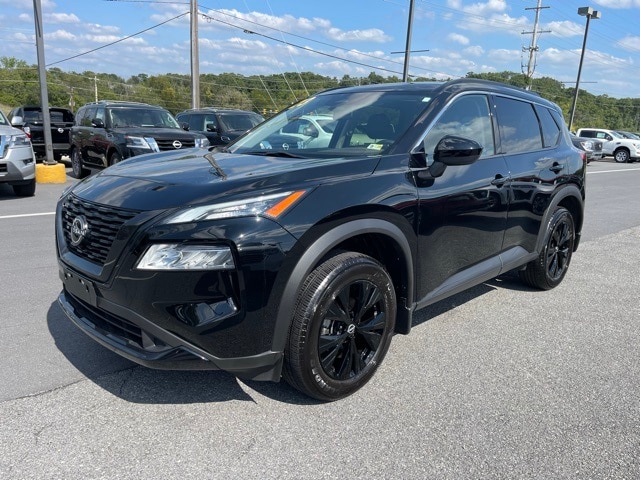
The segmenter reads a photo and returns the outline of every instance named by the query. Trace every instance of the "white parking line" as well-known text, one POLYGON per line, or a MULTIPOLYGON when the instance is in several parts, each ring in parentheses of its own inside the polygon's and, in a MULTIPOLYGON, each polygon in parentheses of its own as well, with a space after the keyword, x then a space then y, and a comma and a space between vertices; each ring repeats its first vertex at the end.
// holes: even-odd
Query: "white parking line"
POLYGON ((27 217, 40 216, 51 215, 55 215, 55 212, 45 212, 41 213, 25 214, 14 215, 0 216, 0 220, 4 219, 19 218, 27 217))
POLYGON ((591 174, 610 173, 624 172, 633 171, 639 171, 640 169, 640 168, 636 168, 624 169, 620 168, 622 169, 605 170, 601 171, 593 171, 587 172, 587 174, 591 174))

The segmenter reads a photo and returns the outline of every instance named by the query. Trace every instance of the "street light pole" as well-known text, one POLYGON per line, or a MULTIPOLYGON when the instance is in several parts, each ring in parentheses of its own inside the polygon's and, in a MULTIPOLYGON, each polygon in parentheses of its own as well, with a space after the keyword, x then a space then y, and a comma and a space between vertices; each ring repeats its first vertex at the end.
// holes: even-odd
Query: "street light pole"
POLYGON ((582 7, 578 9, 578 14, 587 18, 586 23, 581 54, 580 59, 574 95, 570 116, 569 126, 569 130, 572 129, 578 95, 580 79, 587 39, 589 24, 591 18, 597 19, 601 18, 601 14, 599 11, 595 11, 590 7, 582 7))

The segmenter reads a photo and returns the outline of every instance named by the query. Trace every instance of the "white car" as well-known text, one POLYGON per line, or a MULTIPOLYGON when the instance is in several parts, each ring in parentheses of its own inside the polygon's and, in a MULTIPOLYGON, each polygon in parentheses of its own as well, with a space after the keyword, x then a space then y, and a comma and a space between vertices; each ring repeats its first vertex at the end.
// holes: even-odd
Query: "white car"
POLYGON ((613 130, 596 128, 581 128, 575 133, 579 137, 594 138, 603 141, 603 155, 608 155, 613 156, 616 162, 623 163, 640 160, 640 140, 630 139, 613 130))
POLYGON ((0 110, 0 183, 6 183, 12 186, 14 193, 18 196, 34 196, 36 187, 35 168, 36 162, 32 146, 27 134, 18 128, 12 127, 4 114, 0 110))
POLYGON ((287 124, 280 133, 297 137, 302 140, 304 148, 328 148, 336 123, 332 116, 314 115, 303 115, 287 124))

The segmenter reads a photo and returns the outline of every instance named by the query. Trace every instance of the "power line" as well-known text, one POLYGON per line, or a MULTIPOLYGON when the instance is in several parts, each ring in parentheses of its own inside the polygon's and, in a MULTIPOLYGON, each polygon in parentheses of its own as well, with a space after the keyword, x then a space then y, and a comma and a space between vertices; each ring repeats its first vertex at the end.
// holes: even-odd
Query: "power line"
MULTIPOLYGON (((83 52, 67 58, 50 63, 45 66, 49 67, 82 56, 86 55, 129 39, 136 36, 159 27, 170 22, 189 14, 191 12, 187 11, 172 18, 153 26, 140 31, 117 40, 93 49, 83 52)), ((109 1, 123 1, 121 0, 106 0, 109 1)))

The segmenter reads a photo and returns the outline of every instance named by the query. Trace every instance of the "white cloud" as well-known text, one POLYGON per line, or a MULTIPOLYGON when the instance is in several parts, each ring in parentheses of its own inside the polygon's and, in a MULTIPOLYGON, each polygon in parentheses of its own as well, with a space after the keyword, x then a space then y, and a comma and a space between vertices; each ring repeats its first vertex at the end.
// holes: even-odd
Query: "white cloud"
POLYGON ((568 37, 578 36, 578 35, 582 36, 584 33, 585 26, 572 21, 558 21, 554 22, 550 22, 544 25, 542 29, 545 30, 551 30, 551 35, 555 37, 565 38, 568 37))
POLYGON ((462 45, 468 45, 470 42, 469 38, 463 35, 456 33, 450 33, 447 37, 450 41, 461 44, 462 45))
POLYGON ((56 13, 52 13, 43 15, 43 24, 52 23, 57 24, 61 23, 70 24, 76 24, 80 23, 80 19, 74 14, 56 13))
POLYGON ((637 7, 640 7, 640 0, 593 0, 598 5, 614 9, 625 9, 637 7))
POLYGON ((485 52, 484 48, 481 46, 477 45, 475 46, 471 46, 464 49, 463 52, 464 53, 468 55, 476 56, 480 56, 484 54, 485 52))
POLYGON ((634 36, 628 35, 616 43, 624 49, 633 52, 640 52, 640 36, 634 36))
POLYGON ((366 41, 380 43, 384 43, 390 41, 392 38, 384 33, 382 30, 374 28, 372 29, 344 31, 334 27, 327 30, 327 36, 334 41, 346 42, 359 41, 366 41))

